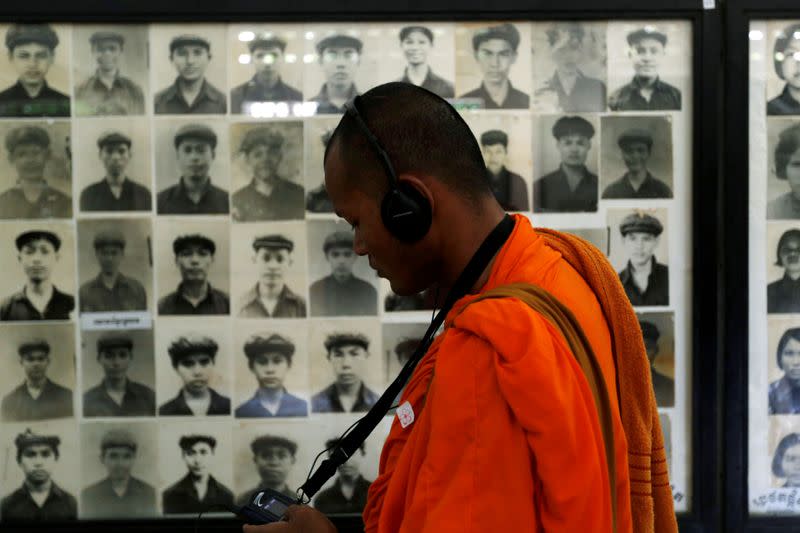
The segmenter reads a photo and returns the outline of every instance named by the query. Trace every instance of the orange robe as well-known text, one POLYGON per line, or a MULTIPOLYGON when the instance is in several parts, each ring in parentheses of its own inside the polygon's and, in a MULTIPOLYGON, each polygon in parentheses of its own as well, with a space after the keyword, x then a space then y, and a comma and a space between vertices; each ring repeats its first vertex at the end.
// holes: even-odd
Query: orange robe
MULTIPOLYGON (((418 366, 403 393, 401 403, 409 400, 417 419, 404 429, 395 418, 381 455, 379 475, 370 488, 364 515, 366 533, 515 532, 519 531, 610 532, 612 519, 604 445, 591 391, 577 363, 559 333, 547 321, 518 300, 494 299, 473 304, 452 321, 458 308, 475 296, 468 296, 457 302, 446 321, 450 326, 435 341, 418 366)), ((626 440, 619 415, 610 334, 597 299, 583 279, 534 231, 526 217, 517 214, 514 231, 495 259, 485 290, 515 282, 533 283, 550 292, 574 312, 599 360, 612 402, 616 462, 617 532, 632 532, 626 440)))

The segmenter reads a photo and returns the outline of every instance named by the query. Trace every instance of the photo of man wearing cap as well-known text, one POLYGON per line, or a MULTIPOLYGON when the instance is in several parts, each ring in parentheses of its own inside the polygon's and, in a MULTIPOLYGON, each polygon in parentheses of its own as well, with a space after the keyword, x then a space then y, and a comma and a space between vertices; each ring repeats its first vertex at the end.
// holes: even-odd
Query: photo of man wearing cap
POLYGON ((254 76, 248 81, 232 89, 231 94, 231 113, 251 115, 251 105, 266 102, 303 102, 302 92, 284 82, 281 76, 281 70, 285 62, 286 40, 270 33, 261 33, 247 43, 249 54, 249 63, 253 65, 255 72, 254 76))
MULTIPOLYGON (((102 368, 104 376, 101 382, 87 391, 83 398, 84 417, 116 417, 153 416, 155 412, 155 394, 152 388, 129 378, 128 374, 134 357, 134 344, 131 337, 123 333, 111 333, 101 336, 96 343, 97 353, 96 360, 102 368)), ((143 354, 144 358, 150 354, 143 354)))
POLYGON ((369 356, 369 341, 364 334, 347 332, 328 335, 324 342, 326 356, 335 377, 334 382, 312 397, 312 412, 325 413, 367 412, 378 399, 378 395, 366 386, 363 380, 365 371, 366 361, 369 356))
POLYGON ((244 346, 244 354, 248 360, 248 367, 257 380, 258 388, 253 397, 236 408, 234 415, 238 418, 271 417, 289 417, 308 416, 308 407, 306 401, 289 393, 283 385, 288 372, 291 370, 295 347, 292 341, 278 334, 258 333, 248 338, 244 346))
POLYGON ((561 159, 561 163, 558 169, 543 176, 534 182, 533 193, 534 212, 597 212, 598 194, 598 176, 589 171, 586 164, 595 131, 594 126, 587 120, 578 116, 565 116, 558 118, 552 128, 552 134, 555 140, 555 145, 561 159))
MULTIPOLYGON (((367 494, 371 481, 365 479, 361 472, 366 455, 364 442, 362 442, 357 451, 352 454, 345 463, 339 466, 337 470, 338 474, 334 479, 334 485, 320 491, 313 500, 313 507, 326 514, 361 514, 367 501, 367 494)), ((329 449, 328 456, 332 455, 333 449, 338 442, 339 438, 333 438, 325 441, 325 449, 329 449)))
POLYGON ((400 46, 407 62, 403 75, 400 81, 416 85, 426 89, 444 98, 451 98, 455 96, 453 83, 435 74, 428 63, 428 55, 434 45, 434 35, 429 27, 418 25, 403 27, 399 33, 400 46))
POLYGON ((286 285, 285 278, 293 263, 292 253, 294 249, 294 243, 283 235, 277 234, 257 236, 252 243, 253 252, 252 259, 258 270, 259 278, 255 285, 240 298, 238 316, 245 318, 300 318, 306 316, 306 303, 304 298, 294 292, 286 285))
POLYGON ((155 114, 225 114, 227 110, 227 102, 226 95, 213 86, 205 77, 206 70, 212 58, 210 41, 201 35, 184 34, 174 37, 171 41, 169 47, 170 52, 169 58, 178 75, 173 84, 156 94, 154 108, 155 114))
POLYGON ((609 108, 613 111, 621 111, 644 110, 648 111, 661 110, 681 110, 681 91, 660 78, 660 68, 663 61, 668 40, 666 33, 651 26, 646 26, 629 33, 626 39, 629 47, 628 56, 631 60, 635 74, 632 81, 614 91, 609 98, 609 108))
MULTIPOLYGON (((334 211, 332 203, 328 195, 323 178, 321 185, 306 192, 306 210, 313 213, 333 213, 334 211)), ((323 149, 323 153, 333 133, 333 129, 327 129, 320 136, 323 149)))
POLYGON ((131 472, 137 460, 138 441, 128 429, 110 429, 101 437, 99 459, 108 474, 105 478, 83 489, 81 493, 81 518, 88 519, 111 518, 136 518, 151 517, 157 514, 156 502, 157 498, 155 489, 147 483, 133 476, 131 472))
POLYGON ((775 266, 784 268, 783 276, 767 285, 767 313, 800 313, 800 229, 791 228, 783 232, 777 243, 775 266))
POLYGON ((16 237, 15 244, 18 252, 17 257, 27 279, 24 287, 19 291, 4 299, 0 307, 0 321, 63 320, 68 320, 75 307, 75 300, 73 296, 60 291, 51 280, 52 273, 60 258, 61 239, 54 232, 43 230, 24 231, 16 237))
POLYGON ((12 24, 8 29, 5 36, 5 43, 8 50, 10 64, 17 71, 18 79, 14 85, 0 92, 0 117, 22 117, 35 116, 70 117, 70 101, 68 96, 48 86, 46 77, 55 60, 55 50, 59 43, 58 36, 51 26, 44 24, 12 24))
POLYGON ((625 216, 619 227, 625 252, 628 260, 625 268, 619 272, 620 280, 630 301, 633 306, 663 306, 669 304, 669 271, 667 266, 658 262, 654 254, 664 227, 659 219, 649 214, 641 212, 635 212, 625 216))
POLYGON ((105 175, 98 181, 84 188, 80 195, 80 211, 150 211, 152 202, 150 190, 136 181, 127 176, 126 171, 132 157, 132 141, 129 136, 119 130, 110 130, 101 134, 97 141, 98 152, 99 158, 105 169, 105 175))
POLYGON ((284 437, 272 435, 265 435, 255 438, 250 445, 253 461, 260 478, 259 484, 249 490, 245 491, 238 496, 236 503, 240 506, 248 505, 256 494, 265 489, 271 489, 282 493, 291 498, 296 498, 298 494, 287 485, 288 476, 296 461, 296 457, 298 446, 296 442, 284 437))
POLYGON ((665 373, 666 368, 657 365, 657 359, 660 354, 659 340, 662 334, 658 327, 653 321, 647 320, 646 315, 639 315, 639 323, 642 333, 646 351, 650 363, 651 379, 658 407, 673 407, 675 404, 674 394, 675 384, 674 377, 665 373))
POLYGON ((309 290, 311 316, 350 316, 377 315, 377 292, 373 285, 355 276, 353 272, 353 268, 357 257, 353 249, 353 233, 348 231, 336 231, 326 236, 323 245, 323 253, 331 269, 330 274, 312 283, 309 290))
POLYGON ((214 262, 216 247, 214 241, 204 235, 196 234, 182 235, 175 239, 172 247, 175 258, 175 263, 180 272, 182 281, 174 291, 161 298, 158 303, 158 312, 162 315, 226 315, 230 313, 229 296, 224 292, 212 287, 208 280, 209 271, 214 262))
POLYGON ((517 59, 517 51, 520 41, 520 35, 518 29, 512 24, 507 23, 480 29, 474 32, 472 39, 472 50, 478 67, 482 74, 482 82, 480 87, 458 97, 462 99, 477 99, 481 101, 484 109, 528 109, 530 99, 528 95, 513 87, 509 79, 510 70, 517 59))
POLYGON ((125 256, 126 239, 123 233, 116 229, 105 229, 97 232, 93 239, 93 247, 100 271, 95 278, 85 283, 80 287, 79 294, 80 312, 142 311, 147 310, 146 293, 144 288, 139 281, 120 272, 120 266, 125 256))
POLYGON ((216 438, 210 435, 198 435, 194 434, 182 436, 178 443, 181 450, 181 456, 187 468, 187 474, 181 479, 166 489, 162 495, 162 506, 164 514, 191 514, 196 516, 200 511, 208 511, 212 505, 233 505, 234 501, 233 493, 225 486, 214 478, 209 471, 211 460, 216 450, 217 442, 216 438))
POLYGON ((776 37, 773 48, 773 68, 778 78, 785 81, 782 92, 767 102, 767 115, 800 115, 800 64, 797 60, 797 54, 800 54, 800 23, 795 23, 783 28, 776 37))
POLYGON ((344 104, 355 97, 358 93, 355 84, 355 75, 360 65, 363 45, 361 40, 350 35, 334 34, 321 39, 316 45, 316 50, 319 62, 323 70, 325 81, 318 94, 310 99, 318 104, 316 114, 333 114, 344 113, 344 104))
POLYGON ((178 129, 173 142, 176 153, 176 158, 181 174, 177 183, 159 192, 157 198, 157 214, 225 214, 229 213, 228 192, 212 184, 209 172, 216 155, 217 135, 210 127, 199 124, 186 124, 178 129))
POLYGON ((304 218, 304 192, 303 187, 281 176, 281 164, 284 154, 286 140, 278 129, 265 127, 257 127, 246 131, 239 149, 252 176, 250 183, 232 194, 232 213, 233 219, 240 222, 299 219, 304 218))
POLYGON ((668 185, 653 175, 648 168, 648 161, 652 155, 653 143, 653 134, 645 128, 630 128, 621 133, 617 139, 617 144, 620 149, 623 162, 628 170, 623 176, 608 185, 604 190, 602 195, 602 199, 658 199, 673 198, 672 191, 668 185))
POLYGON ((168 352, 172 366, 182 381, 183 385, 176 397, 160 406, 158 412, 160 416, 198 416, 229 415, 231 411, 230 399, 216 392, 209 384, 213 377, 219 345, 215 340, 205 336, 181 336, 173 341, 168 348, 168 352))
MULTIPOLYGON (((5 422, 30 421, 73 417, 73 396, 71 390, 52 381, 47 375, 51 362, 52 346, 45 338, 30 338, 19 343, 17 350, 20 365, 24 373, 24 381, 3 397, 0 409, 0 419, 5 422)), ((71 346, 66 353, 71 353, 71 346)))
POLYGON ((130 79, 121 75, 119 65, 124 52, 125 38, 121 33, 114 31, 96 31, 89 37, 92 53, 97 64, 96 73, 75 87, 75 112, 79 116, 128 115, 141 115, 145 113, 144 94, 140 86, 130 79))
POLYGON ((508 136, 506 132, 496 129, 483 132, 480 136, 480 144, 487 170, 487 179, 496 199, 506 211, 529 211, 529 204, 527 194, 528 188, 524 180, 520 175, 510 171, 506 166, 508 159, 508 136))
POLYGON ((27 125, 10 129, 5 138, 5 147, 8 153, 8 161, 16 171, 16 185, 0 194, 0 218, 6 219, 59 218, 70 218, 72 214, 72 200, 70 196, 49 185, 45 178, 45 169, 52 154, 50 149, 51 143, 50 134, 40 126, 27 125))

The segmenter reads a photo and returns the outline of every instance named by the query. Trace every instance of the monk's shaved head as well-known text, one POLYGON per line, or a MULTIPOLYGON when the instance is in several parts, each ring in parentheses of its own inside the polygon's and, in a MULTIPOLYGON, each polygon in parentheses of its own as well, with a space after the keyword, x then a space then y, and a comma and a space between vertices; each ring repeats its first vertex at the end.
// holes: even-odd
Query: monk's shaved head
MULTIPOLYGON (((476 204, 481 198, 492 194, 487 180, 485 163, 478 143, 471 131, 452 106, 431 92, 408 83, 392 82, 371 89, 359 98, 359 111, 366 124, 385 149, 398 176, 405 173, 431 176, 439 180, 455 193, 476 204)), ((326 147, 325 159, 335 149, 340 162, 346 167, 349 185, 374 194, 379 197, 388 190, 389 181, 377 155, 352 116, 345 113, 326 147)))

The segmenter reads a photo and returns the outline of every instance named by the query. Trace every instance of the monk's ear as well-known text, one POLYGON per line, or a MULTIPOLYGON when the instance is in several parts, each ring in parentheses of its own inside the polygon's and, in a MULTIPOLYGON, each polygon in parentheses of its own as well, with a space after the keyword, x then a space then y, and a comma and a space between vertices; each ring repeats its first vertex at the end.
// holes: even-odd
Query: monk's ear
POLYGON ((417 175, 409 173, 403 173, 398 176, 399 183, 409 186, 416 190, 420 195, 426 198, 431 207, 432 212, 434 208, 434 199, 433 192, 429 186, 427 180, 421 179, 421 177, 417 175))

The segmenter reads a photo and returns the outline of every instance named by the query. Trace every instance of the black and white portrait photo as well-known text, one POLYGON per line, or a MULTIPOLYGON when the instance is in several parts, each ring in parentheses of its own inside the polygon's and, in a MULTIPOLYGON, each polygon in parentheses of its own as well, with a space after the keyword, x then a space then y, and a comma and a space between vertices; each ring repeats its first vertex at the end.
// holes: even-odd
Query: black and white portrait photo
MULTIPOLYGON (((337 470, 337 474, 333 479, 332 486, 323 489, 313 498, 313 506, 327 515, 348 514, 355 514, 359 515, 363 512, 367 499, 367 493, 372 480, 365 478, 363 470, 366 460, 366 443, 362 442, 359 447, 337 470)), ((330 449, 328 456, 333 455, 333 449, 339 440, 337 436, 333 436, 324 443, 324 449, 330 449)))
POLYGON ((655 395, 657 407, 675 407, 675 364, 674 313, 639 313, 637 316, 650 366, 651 380, 655 395))
POLYGON ((302 27, 289 25, 259 26, 237 24, 229 26, 229 49, 231 113, 248 115, 256 117, 267 116, 269 112, 265 104, 282 102, 288 105, 304 101, 302 90, 303 50, 302 27))
POLYGON ((800 219, 800 122, 777 118, 767 119, 767 139, 769 158, 769 171, 767 175, 767 219, 800 219))
POLYGON ((95 330, 82 332, 81 340, 83 353, 82 366, 84 391, 83 400, 83 417, 142 417, 155 415, 155 394, 153 389, 155 381, 153 338, 153 331, 149 330, 95 330))
POLYGON ((229 225, 225 223, 206 221, 171 221, 171 224, 160 224, 157 244, 158 264, 158 285, 161 295, 158 301, 158 314, 163 315, 228 315, 230 311, 229 286, 229 225))
MULTIPOLYGON (((385 382, 390 385, 420 345, 428 328, 428 324, 422 322, 416 323, 382 323, 382 340, 384 352, 386 373, 385 382)), ((400 394, 394 404, 398 403, 400 394)))
POLYGON ((388 281, 382 283, 384 288, 383 307, 384 312, 400 312, 429 311, 434 309, 437 305, 436 298, 437 298, 436 289, 431 288, 412 295, 401 296, 392 291, 388 281))
POLYGON ((281 121, 268 124, 238 123, 231 126, 232 153, 236 154, 232 164, 232 181, 231 213, 234 221, 244 222, 303 219, 305 211, 302 173, 303 169, 303 124, 299 121, 281 121))
POLYGON ((389 60, 382 64, 383 69, 391 68, 393 73, 392 79, 420 86, 446 99, 454 98, 455 50, 454 25, 437 23, 435 24, 412 24, 388 28, 385 42, 395 44, 388 51, 389 60), (397 74, 398 65, 403 65, 402 73, 397 74))
POLYGON ((550 23, 533 23, 531 32, 533 88, 532 99, 532 107, 535 111, 549 113, 599 112, 606 109, 606 23, 596 23, 571 21, 550 23))
POLYGON ((0 31, 3 35, 7 53, 0 56, 0 72, 4 73, 0 78, 0 117, 70 117, 69 80, 69 29, 64 25, 34 24, 22 23, 3 27, 0 31))
POLYGON ((224 24, 210 25, 193 24, 174 25, 159 24, 150 27, 150 63, 155 85, 154 114, 225 114, 227 110, 226 33, 224 24))
POLYGON ((768 349, 765 355, 767 359, 769 371, 768 406, 769 415, 791 415, 800 414, 800 325, 797 320, 781 317, 771 317, 768 321, 768 349))
POLYGON ((236 388, 242 400, 235 409, 235 417, 243 418, 304 417, 308 415, 308 402, 301 396, 305 396, 308 385, 307 341, 304 335, 300 335, 292 328, 282 325, 266 327, 259 325, 258 329, 237 327, 236 356, 236 388))
POLYGON ((270 227, 275 233, 262 233, 262 226, 236 226, 237 231, 236 238, 232 243, 233 263, 232 282, 237 301, 234 314, 241 318, 302 318, 307 316, 306 289, 307 284, 306 263, 305 229, 301 223, 284 223, 270 227))
POLYGON ((602 140, 601 176, 602 199, 672 199, 673 169, 672 123, 669 116, 605 116, 601 118, 602 140))
POLYGON ((544 173, 535 179, 533 186, 533 212, 544 213, 596 212, 598 203, 598 152, 596 139, 597 119, 592 116, 579 116, 575 115, 557 116, 539 116, 535 124, 538 134, 539 157, 534 159, 536 166, 544 173))
POLYGON ((82 156, 75 158, 75 188, 79 193, 79 207, 82 212, 114 212, 127 211, 150 212, 152 208, 152 176, 150 152, 149 123, 148 119, 131 117, 122 122, 118 120, 82 120, 75 123, 76 134, 72 142, 73 150, 82 156))
POLYGON ((768 48, 772 49, 771 62, 767 60, 767 115, 800 115, 800 62, 797 55, 800 51, 800 22, 786 24, 782 22, 768 22, 768 48))
POLYGON ((0 338, 8 359, 0 379, 0 420, 5 423, 67 418, 73 417, 73 390, 75 383, 74 328, 68 324, 57 324, 49 326, 28 324, 24 325, 4 326, 0 329, 0 338))
POLYGON ((608 24, 609 78, 610 91, 608 106, 613 111, 656 111, 660 110, 679 111, 683 108, 682 90, 689 80, 692 48, 689 42, 691 29, 688 23, 659 21, 655 22, 612 22, 608 24))
POLYGON ((7 122, 0 124, 0 136, 3 140, 4 156, 0 163, 0 219, 68 218, 72 217, 72 184, 69 149, 70 125, 65 121, 52 122, 7 122))
POLYGON ((793 425, 787 428, 785 425, 778 430, 775 423, 772 432, 771 439, 774 450, 771 463, 772 487, 789 488, 800 488, 800 434, 793 425))
POLYGON ((530 60, 530 25, 508 23, 489 25, 472 23, 456 25, 456 90, 459 99, 473 100, 481 107, 487 109, 528 109, 530 104, 529 94, 531 81, 530 60))
POLYGON ((86 219, 78 222, 78 256, 80 285, 79 294, 79 308, 81 313, 119 312, 124 311, 146 311, 149 307, 148 302, 152 302, 152 262, 151 221, 147 219, 86 219))
POLYGON ((305 185, 306 189, 305 206, 308 213, 319 214, 333 214, 334 209, 325 187, 323 162, 325 149, 340 119, 338 116, 334 117, 319 116, 304 120, 305 154, 305 185))
POLYGON ((120 518, 147 518, 157 516, 157 492, 155 486, 157 482, 157 427, 154 423, 126 422, 125 424, 113 423, 91 423, 81 425, 82 477, 85 483, 80 496, 81 503, 80 518, 85 519, 120 518))
POLYGON ((767 226, 766 248, 767 252, 767 313, 795 313, 800 312, 800 229, 786 224, 778 224, 772 223, 767 226))
POLYGON ((271 434, 262 434, 252 439, 248 450, 252 458, 250 470, 254 467, 258 475, 258 483, 250 488, 241 492, 236 499, 236 504, 240 506, 248 505, 258 492, 268 489, 278 491, 291 498, 296 498, 296 493, 287 482, 290 474, 297 462, 298 442, 290 438, 271 434))
POLYGON ((74 108, 76 116, 144 115, 149 73, 147 62, 147 27, 132 25, 76 25, 73 29, 73 78, 76 82, 74 93, 74 108))
POLYGON ((660 208, 647 210, 608 210, 607 214, 611 237, 610 253, 609 260, 618 272, 624 289, 633 307, 644 306, 665 306, 669 304, 669 261, 667 255, 667 209, 660 208))
POLYGON ((353 231, 340 222, 312 221, 307 224, 308 231, 309 277, 312 281, 309 288, 310 316, 356 316, 377 314, 377 278, 375 272, 370 268, 366 258, 357 256, 353 249, 353 231))
POLYGON ((75 248, 74 229, 67 223, 7 223, 0 256, 9 270, 0 282, 2 301, 0 305, 0 321, 70 320, 75 307, 75 284, 74 260, 75 248))
POLYGON ((188 122, 169 121, 157 122, 156 132, 157 144, 156 154, 157 206, 158 215, 226 214, 230 211, 228 189, 229 181, 228 166, 229 156, 226 127, 220 121, 188 122))

